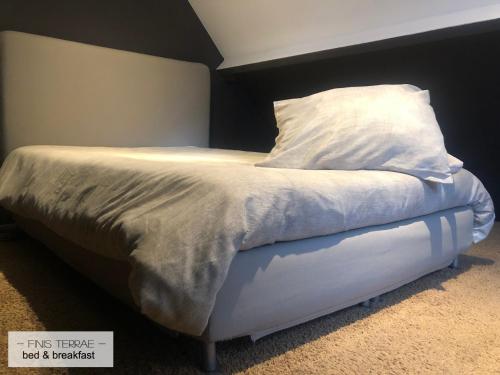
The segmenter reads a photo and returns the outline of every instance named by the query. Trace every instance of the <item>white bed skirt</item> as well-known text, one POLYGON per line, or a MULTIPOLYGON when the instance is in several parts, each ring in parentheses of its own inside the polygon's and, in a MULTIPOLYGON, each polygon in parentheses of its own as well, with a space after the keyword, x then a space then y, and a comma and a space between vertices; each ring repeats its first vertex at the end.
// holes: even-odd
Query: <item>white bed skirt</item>
POLYGON ((404 221, 354 230, 333 235, 297 241, 285 242, 239 252, 231 265, 227 279, 217 296, 216 303, 204 336, 206 340, 217 341, 248 335, 254 340, 269 334, 310 320, 361 302, 392 290, 432 272, 448 266, 458 254, 468 249, 472 242, 473 213, 469 207, 459 207, 404 221))

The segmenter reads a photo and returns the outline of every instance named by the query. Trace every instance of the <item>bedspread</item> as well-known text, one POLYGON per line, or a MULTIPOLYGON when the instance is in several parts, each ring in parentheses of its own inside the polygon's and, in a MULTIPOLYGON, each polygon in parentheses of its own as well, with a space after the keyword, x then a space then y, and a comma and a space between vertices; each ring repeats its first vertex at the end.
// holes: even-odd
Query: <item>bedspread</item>
POLYGON ((39 221, 62 237, 101 255, 131 262, 132 271, 129 283, 133 297, 143 313, 164 326, 187 334, 200 335, 206 326, 218 291, 223 283, 236 252, 279 241, 287 241, 331 234, 351 229, 398 221, 453 207, 470 205, 474 212, 474 242, 486 237, 494 222, 493 204, 488 193, 477 178, 464 168, 453 176, 454 184, 425 182, 410 175, 385 171, 348 171, 280 169, 256 167, 255 163, 262 160, 266 154, 224 150, 191 148, 103 148, 48 146, 30 146, 17 149, 8 156, 0 172, 0 204, 16 214, 39 221))

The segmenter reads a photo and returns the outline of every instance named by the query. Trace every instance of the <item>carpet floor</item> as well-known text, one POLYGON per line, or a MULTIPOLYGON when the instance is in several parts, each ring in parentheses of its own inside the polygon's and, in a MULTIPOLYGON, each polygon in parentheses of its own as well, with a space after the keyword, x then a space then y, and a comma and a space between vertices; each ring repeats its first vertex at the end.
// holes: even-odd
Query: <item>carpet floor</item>
MULTIPOLYGON (((459 269, 444 269, 382 296, 381 300, 371 309, 356 306, 264 338, 255 343, 245 338, 223 343, 218 346, 221 373, 252 374, 500 374, 500 227, 498 223, 489 238, 461 256, 459 269)), ((199 374, 196 365, 199 348, 196 342, 184 337, 175 340, 150 323, 111 298, 73 271, 42 246, 26 237, 13 241, 0 242, 0 373, 17 374, 199 374), (115 334, 115 369, 7 369, 7 332, 11 330, 113 330, 115 334)))

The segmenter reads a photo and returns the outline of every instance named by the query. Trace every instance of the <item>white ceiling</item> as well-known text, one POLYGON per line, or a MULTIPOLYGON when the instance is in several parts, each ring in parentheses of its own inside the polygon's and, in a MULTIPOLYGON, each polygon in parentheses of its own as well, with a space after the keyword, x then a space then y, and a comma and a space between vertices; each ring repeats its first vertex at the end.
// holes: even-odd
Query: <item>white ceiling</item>
POLYGON ((219 68, 225 68, 362 43, 452 26, 486 20, 500 17, 500 0, 188 0, 194 9, 225 59, 219 68))

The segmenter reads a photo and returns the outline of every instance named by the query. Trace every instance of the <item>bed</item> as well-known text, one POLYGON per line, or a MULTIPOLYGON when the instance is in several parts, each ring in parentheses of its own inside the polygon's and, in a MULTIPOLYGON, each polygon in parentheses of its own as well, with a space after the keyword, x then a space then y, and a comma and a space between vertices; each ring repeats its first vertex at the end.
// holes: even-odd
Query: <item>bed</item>
MULTIPOLYGON (((10 32, 3 40, 4 76, 5 120, 7 157, 0 172, 0 204, 13 214, 19 226, 52 249, 69 264, 152 320, 171 330, 195 337, 203 342, 204 368, 213 371, 216 366, 216 342, 247 335, 255 340, 271 333, 373 298, 429 273, 456 263, 457 256, 488 235, 494 220, 493 202, 480 181, 464 168, 455 173, 451 184, 425 182, 414 176, 388 171, 299 170, 256 167, 267 154, 196 147, 137 147, 144 144, 124 144, 107 133, 106 145, 115 147, 83 147, 69 132, 57 142, 51 142, 43 130, 31 139, 28 133, 16 134, 18 121, 29 127, 63 126, 86 127, 85 121, 75 122, 79 115, 69 111, 57 118, 51 115, 58 107, 50 99, 36 115, 22 113, 27 104, 45 94, 18 83, 24 79, 26 66, 17 62, 29 53, 41 54, 74 48, 87 55, 89 47, 10 32)), ((196 128, 208 129, 208 80, 191 81, 193 72, 208 78, 208 72, 193 64, 178 66, 179 62, 161 61, 166 65, 157 73, 162 77, 174 68, 176 79, 186 78, 191 90, 173 96, 172 100, 196 108, 174 116, 167 112, 163 113, 164 134, 149 134, 157 143, 159 136, 175 139, 175 146, 204 145, 196 128), (201 98, 191 95, 198 85, 201 98), (194 126, 175 127, 180 122, 194 126)), ((93 56, 100 59, 134 59, 133 70, 151 63, 149 57, 131 56, 100 48, 93 56)), ((98 103, 81 108, 82 115, 90 121, 109 116, 108 110, 98 103)), ((150 121, 149 112, 139 108, 131 109, 138 123, 150 121)), ((49 84, 42 87, 54 98, 65 94, 60 87, 49 84)), ((53 65, 33 64, 29 70, 42 74, 53 65)), ((112 121, 110 125, 116 133, 121 121, 112 121)), ((136 95, 153 97, 158 93, 147 91, 136 95)), ((131 72, 126 70, 121 78, 125 81, 131 72)))
POLYGON ((59 252, 70 263, 116 295, 136 306, 143 314, 164 327, 202 339, 207 347, 207 368, 213 368, 215 342, 245 335, 256 338, 374 297, 452 263, 457 255, 488 234, 494 219, 492 200, 478 179, 464 169, 455 174, 453 184, 430 183, 402 173, 381 171, 316 171, 255 167, 265 154, 202 148, 121 148, 46 146, 27 146, 13 150, 5 161, 0 174, 0 204, 16 216, 21 227, 59 252), (98 267, 98 274, 88 267, 98 267))

